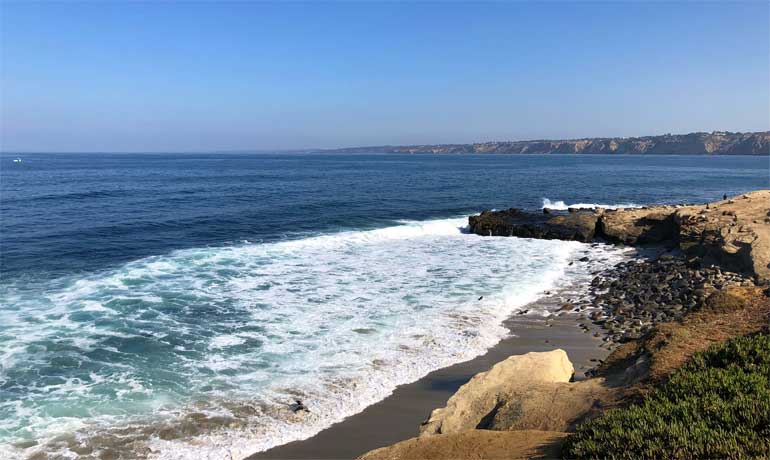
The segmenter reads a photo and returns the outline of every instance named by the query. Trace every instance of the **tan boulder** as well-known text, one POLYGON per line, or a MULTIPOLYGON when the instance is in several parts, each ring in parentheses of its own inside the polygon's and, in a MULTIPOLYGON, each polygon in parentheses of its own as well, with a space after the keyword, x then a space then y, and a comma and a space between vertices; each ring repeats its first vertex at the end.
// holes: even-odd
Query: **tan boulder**
POLYGON ((632 245, 639 244, 658 243, 673 239, 676 235, 676 227, 673 219, 674 207, 668 206, 657 206, 648 208, 633 208, 614 210, 608 210, 603 213, 598 223, 598 234, 606 239, 632 245))
POLYGON ((428 435, 452 433, 482 427, 490 421, 501 407, 513 408, 512 399, 526 389, 536 387, 543 384, 568 383, 574 373, 574 369, 564 350, 559 349, 548 352, 535 352, 510 357, 496 364, 488 371, 477 374, 448 400, 446 407, 434 410, 429 418, 421 427, 421 436, 428 435))
POLYGON ((556 431, 569 430, 587 415, 597 410, 605 403, 612 400, 613 392, 606 386, 603 377, 574 383, 538 383, 517 388, 504 395, 497 408, 480 421, 476 428, 501 431, 518 430, 539 430, 556 431))

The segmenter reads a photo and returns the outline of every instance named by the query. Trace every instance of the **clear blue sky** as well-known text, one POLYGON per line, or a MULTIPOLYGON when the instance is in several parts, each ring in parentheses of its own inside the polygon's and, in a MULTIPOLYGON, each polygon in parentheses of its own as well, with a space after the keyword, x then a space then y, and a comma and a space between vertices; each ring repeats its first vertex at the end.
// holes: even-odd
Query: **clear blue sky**
POLYGON ((770 130, 769 3, 277 3, 108 3, 1 3, 1 150, 9 151, 188 151, 297 148, 603 136, 625 136, 719 130, 750 131, 770 130))

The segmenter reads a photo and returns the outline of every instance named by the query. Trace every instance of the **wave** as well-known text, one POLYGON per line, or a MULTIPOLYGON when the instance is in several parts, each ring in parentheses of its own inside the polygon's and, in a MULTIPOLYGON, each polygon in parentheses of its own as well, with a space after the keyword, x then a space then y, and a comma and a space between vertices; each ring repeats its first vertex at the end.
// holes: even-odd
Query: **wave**
POLYGON ((600 208, 609 209, 632 208, 638 208, 642 206, 634 203, 610 204, 584 203, 567 204, 563 201, 552 201, 547 198, 542 198, 542 209, 546 208, 554 210, 568 210, 569 208, 578 209, 593 209, 600 208))
POLYGON ((110 448, 124 458, 135 458, 140 452, 157 459, 239 458, 291 441, 306 438, 388 396, 396 386, 417 380, 432 371, 482 354, 509 333, 501 323, 515 311, 539 298, 544 291, 590 276, 582 264, 568 265, 579 252, 593 251, 595 260, 613 264, 619 257, 617 250, 594 248, 574 242, 482 237, 465 233, 466 218, 403 222, 399 225, 369 231, 349 231, 282 242, 184 250, 134 261, 110 271, 18 286, 3 290, 0 319, 6 328, 0 335, 0 382, 12 390, 0 404, 0 444, 40 440, 40 445, 22 451, 24 455, 40 451, 65 458, 77 450, 110 448), (312 414, 298 418, 287 407, 296 396, 311 404, 312 414))

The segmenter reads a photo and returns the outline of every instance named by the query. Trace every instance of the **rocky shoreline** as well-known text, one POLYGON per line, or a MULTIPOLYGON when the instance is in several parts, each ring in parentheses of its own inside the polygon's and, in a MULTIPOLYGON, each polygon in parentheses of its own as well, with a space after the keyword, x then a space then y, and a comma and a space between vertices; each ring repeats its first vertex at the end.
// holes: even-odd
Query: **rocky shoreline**
MULTIPOLYGON (((582 312, 581 319, 590 321, 606 330, 605 342, 622 343, 638 339, 658 323, 679 320, 691 310, 699 307, 708 296, 715 291, 731 286, 754 286, 752 277, 732 272, 724 272, 717 266, 700 267, 690 265, 684 257, 665 254, 653 260, 633 260, 621 263, 597 275, 592 281, 589 289, 590 300, 576 303, 573 310, 582 312)), ((573 308, 572 303, 561 308, 573 308)), ((581 323, 580 327, 587 327, 581 323)))
POLYGON ((750 286, 770 283, 770 267, 767 260, 770 252, 770 191, 763 190, 700 206, 663 206, 608 210, 571 210, 558 214, 545 208, 543 213, 533 213, 514 208, 498 211, 485 211, 469 218, 469 231, 482 236, 511 236, 546 239, 555 239, 639 246, 654 245, 667 251, 658 257, 644 257, 621 263, 598 274, 591 282, 590 299, 563 304, 562 309, 580 313, 581 327, 587 331, 586 321, 602 327, 607 335, 603 338, 610 346, 638 339, 658 323, 679 320, 691 310, 698 307, 715 291, 732 286, 750 286))
POLYGON ((656 251, 640 250, 637 259, 619 263, 614 267, 594 274, 587 299, 566 302, 556 315, 577 315, 581 329, 602 339, 613 353, 597 367, 586 372, 590 379, 573 383, 569 376, 575 371, 563 350, 510 357, 476 376, 453 395, 444 408, 436 409, 422 426, 418 437, 367 453, 361 458, 382 459, 458 458, 473 454, 474 458, 512 458, 528 458, 560 451, 557 447, 577 423, 633 397, 639 388, 661 379, 696 352, 726 339, 766 328, 770 325, 770 214, 770 190, 762 190, 713 203, 691 206, 661 206, 633 209, 530 213, 516 209, 489 211, 468 218, 471 232, 484 236, 512 236, 640 246, 656 245, 656 251), (460 437, 465 445, 476 445, 472 453, 460 445, 460 437), (496 446, 487 453, 482 445, 496 446))
POLYGON ((759 283, 770 283, 770 190, 762 190, 704 205, 658 206, 622 209, 574 210, 554 215, 547 208, 540 214, 513 208, 501 211, 485 211, 468 219, 470 232, 483 236, 512 236, 545 239, 574 240, 584 242, 596 241, 606 243, 630 245, 661 245, 679 249, 691 264, 717 265, 724 269, 752 276, 759 283))

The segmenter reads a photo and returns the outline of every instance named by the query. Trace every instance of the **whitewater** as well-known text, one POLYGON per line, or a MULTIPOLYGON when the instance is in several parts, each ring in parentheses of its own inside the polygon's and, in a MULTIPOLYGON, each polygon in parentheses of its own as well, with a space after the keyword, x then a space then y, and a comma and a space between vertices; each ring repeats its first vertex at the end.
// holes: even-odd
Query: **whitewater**
POLYGON ((596 209, 600 208, 607 209, 636 208, 642 207, 640 205, 633 203, 610 204, 590 203, 580 203, 568 204, 560 200, 552 201, 547 198, 542 198, 542 209, 546 209, 564 211, 571 209, 596 209))
POLYGON ((3 288, 0 312, 0 445, 0 456, 15 458, 43 451, 55 458, 75 458, 108 450, 122 458, 189 459, 243 457, 254 452, 310 436, 388 396, 396 386, 416 380, 434 370, 477 357, 510 333, 502 324, 512 313, 559 286, 583 284, 592 275, 575 259, 588 253, 595 262, 608 266, 622 259, 621 250, 572 242, 480 237, 465 232, 466 217, 424 221, 403 221, 398 225, 374 230, 333 233, 286 241, 186 249, 133 261, 109 270, 37 282, 21 280, 3 288), (308 415, 293 414, 290 404, 300 398, 312 409, 308 415))

